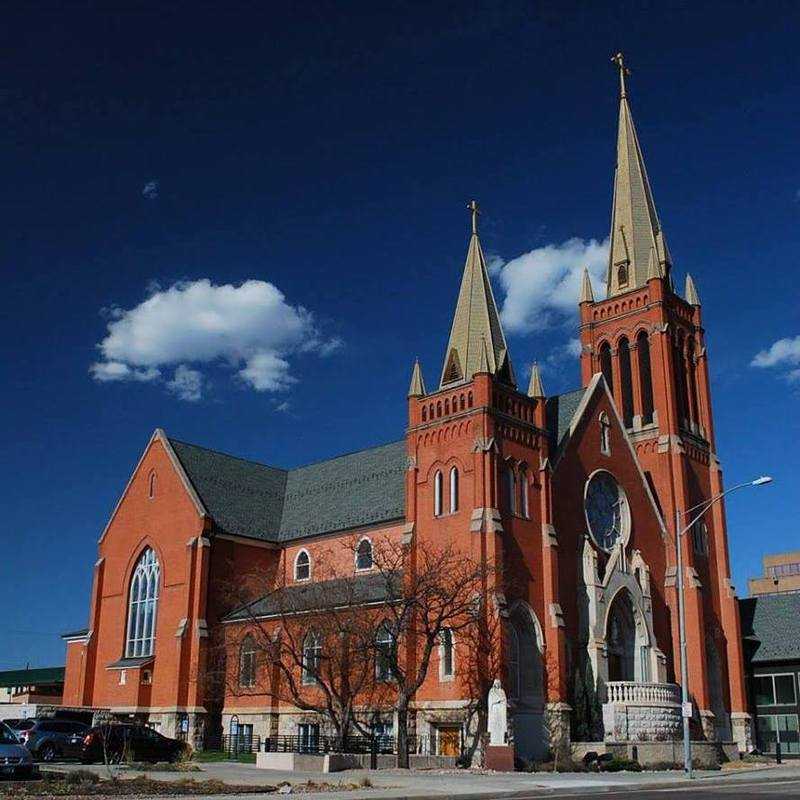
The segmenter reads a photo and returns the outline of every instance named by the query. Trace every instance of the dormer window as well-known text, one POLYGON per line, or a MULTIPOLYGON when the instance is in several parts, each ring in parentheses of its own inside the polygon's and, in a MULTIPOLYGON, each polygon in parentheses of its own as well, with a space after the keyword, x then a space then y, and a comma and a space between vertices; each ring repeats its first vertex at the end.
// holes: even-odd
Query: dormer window
POLYGON ((297 555, 295 561, 294 576, 296 581, 304 581, 310 578, 311 563, 309 553, 305 550, 301 550, 297 555))

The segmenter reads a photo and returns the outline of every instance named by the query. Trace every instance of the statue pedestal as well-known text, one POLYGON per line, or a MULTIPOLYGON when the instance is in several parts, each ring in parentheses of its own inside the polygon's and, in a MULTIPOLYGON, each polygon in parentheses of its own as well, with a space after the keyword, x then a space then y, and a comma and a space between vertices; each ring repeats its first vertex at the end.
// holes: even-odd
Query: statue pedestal
POLYGON ((514 772, 514 747, 511 745, 487 745, 485 749, 485 768, 492 770, 506 772, 514 772))

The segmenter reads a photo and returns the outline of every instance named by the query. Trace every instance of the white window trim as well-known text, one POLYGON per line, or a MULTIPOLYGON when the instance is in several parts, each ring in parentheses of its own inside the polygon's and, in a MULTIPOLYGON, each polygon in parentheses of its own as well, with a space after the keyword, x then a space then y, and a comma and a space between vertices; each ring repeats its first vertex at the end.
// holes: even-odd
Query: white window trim
POLYGON ((303 548, 296 554, 294 561, 293 572, 294 582, 303 582, 310 581, 312 576, 312 559, 310 553, 307 549, 303 548), (304 578, 298 577, 298 565, 300 557, 304 553, 308 559, 308 576, 304 578))
POLYGON ((356 572, 368 572, 374 569, 374 546, 370 538, 364 535, 358 542, 355 550, 354 567, 356 572), (370 560, 371 562, 369 567, 359 567, 358 563, 359 551, 361 544, 366 541, 370 547, 370 560))
POLYGON ((764 704, 755 703, 758 708, 767 708, 796 707, 798 704, 797 680, 794 672, 785 673, 764 673, 753 675, 754 680, 761 678, 772 678, 773 699, 777 702, 764 704), (778 703, 775 682, 775 677, 785 677, 788 676, 792 678, 792 682, 794 694, 794 701, 787 703, 778 703))
MULTIPOLYGON (((306 652, 313 648, 307 647, 307 642, 312 636, 314 640, 314 650, 321 658, 321 653, 322 647, 319 641, 319 637, 314 631, 308 633, 303 641, 302 651, 301 678, 301 685, 308 686, 317 685, 318 681, 317 677, 308 673, 306 667, 306 652)), ((319 662, 315 665, 315 670, 318 672, 319 662)))
POLYGON ((460 476, 457 466, 453 465, 450 469, 449 474, 449 508, 451 515, 457 512, 459 508, 460 476))
POLYGON ((142 549, 131 574, 127 597, 127 615, 124 652, 125 658, 154 656, 158 613, 158 603, 160 592, 161 567, 157 554, 153 548, 148 546, 142 549), (152 603, 152 612, 149 619, 150 627, 146 629, 148 621, 147 608, 148 603, 152 603), (145 567, 144 563, 147 553, 152 553, 152 560, 145 567), (151 578, 154 578, 153 594, 150 595, 151 578), (142 581, 147 582, 143 589, 142 581), (136 650, 141 644, 141 651, 136 650), (136 590, 136 596, 134 600, 134 590, 136 590))
POLYGON ((445 661, 444 656, 444 643, 442 640, 445 628, 443 628, 440 636, 440 640, 438 648, 439 656, 439 681, 443 683, 455 681, 456 667, 456 640, 455 633, 449 628, 451 641, 451 663, 452 671, 448 674, 445 673, 444 668, 445 661))
MULTIPOLYGON (((382 633, 388 637, 386 641, 381 641, 381 644, 387 644, 394 650, 394 640, 390 631, 389 632, 383 624, 377 629, 375 638, 376 652, 378 652, 379 636, 382 633)), ((379 683, 389 683, 393 681, 393 676, 390 668, 385 678, 379 674, 379 661, 376 656, 375 663, 375 680, 379 683)))
POLYGON ((434 517, 439 517, 443 515, 443 475, 441 469, 438 469, 434 475, 434 517))

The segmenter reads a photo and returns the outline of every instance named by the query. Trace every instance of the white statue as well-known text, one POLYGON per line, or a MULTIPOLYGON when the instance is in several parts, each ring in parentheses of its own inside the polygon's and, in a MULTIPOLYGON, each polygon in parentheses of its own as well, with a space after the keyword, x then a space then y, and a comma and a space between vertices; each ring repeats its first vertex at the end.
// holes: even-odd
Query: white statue
POLYGON ((500 746, 506 744, 507 728, 507 697, 499 679, 495 679, 488 693, 488 728, 491 746, 500 746))

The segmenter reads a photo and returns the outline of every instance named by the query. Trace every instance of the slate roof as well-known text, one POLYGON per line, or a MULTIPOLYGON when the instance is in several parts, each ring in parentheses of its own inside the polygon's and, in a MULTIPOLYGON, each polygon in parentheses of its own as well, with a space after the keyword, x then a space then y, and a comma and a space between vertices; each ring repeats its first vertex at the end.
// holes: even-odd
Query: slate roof
POLYGON ((222 621, 237 621, 274 616, 289 613, 301 613, 327 607, 345 606, 350 605, 357 606, 385 601, 399 596, 400 576, 396 575, 389 583, 382 574, 372 573, 353 577, 332 579, 327 581, 289 585, 269 594, 226 615, 222 621))
POLYGON ((0 671, 0 687, 4 688, 18 686, 29 686, 59 684, 64 682, 65 671, 65 667, 51 667, 49 668, 41 668, 0 671))
POLYGON ((791 594, 787 593, 761 596, 740 600, 740 613, 743 638, 751 644, 751 663, 795 660, 800 661, 800 594, 791 594))
POLYGON ((564 394, 552 396, 546 400, 546 420, 552 448, 557 449, 568 431, 570 423, 583 397, 586 390, 582 388, 564 394))
POLYGON ((399 519, 404 516, 405 495, 406 448, 404 440, 371 448, 291 470, 286 470, 238 458, 170 438, 170 443, 194 488, 220 531, 277 543, 313 535, 399 519))

